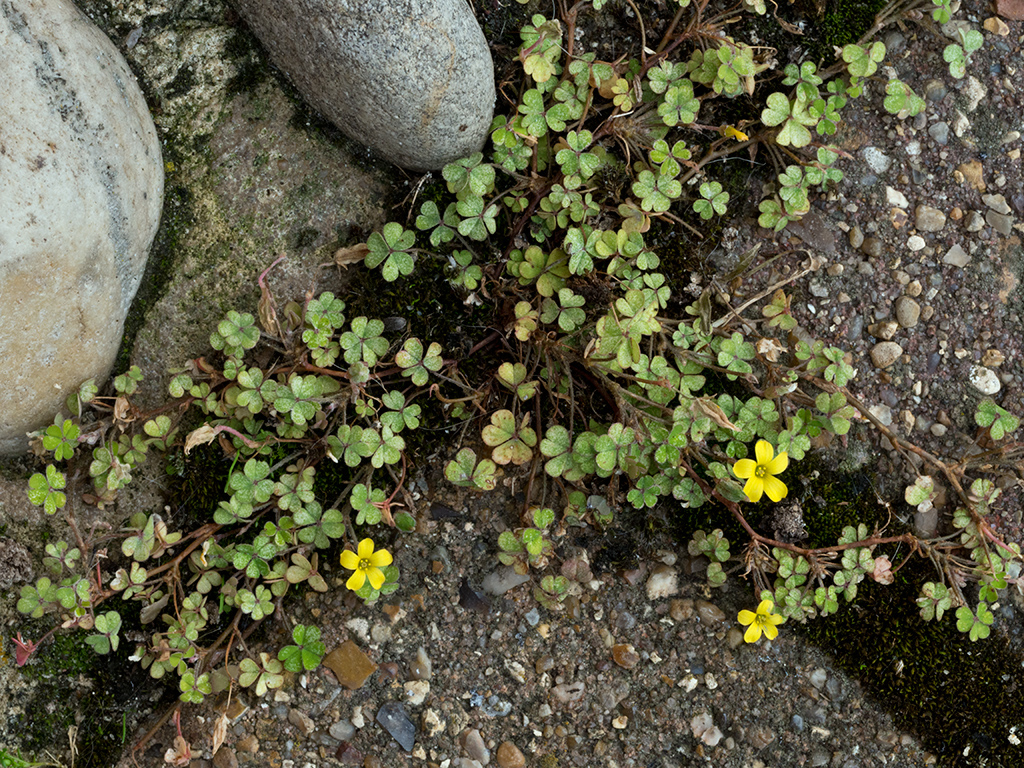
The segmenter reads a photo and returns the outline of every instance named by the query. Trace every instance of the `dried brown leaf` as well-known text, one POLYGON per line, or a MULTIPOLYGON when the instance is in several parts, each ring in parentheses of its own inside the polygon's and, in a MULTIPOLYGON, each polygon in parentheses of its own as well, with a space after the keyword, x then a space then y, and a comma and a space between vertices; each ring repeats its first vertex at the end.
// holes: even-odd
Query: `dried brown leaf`
POLYGON ((729 420, 722 409, 713 401, 704 397, 700 397, 695 399, 692 409, 697 413, 710 417, 715 424, 722 428, 737 432, 740 428, 729 420))
POLYGON ((208 444, 214 440, 217 434, 217 430, 213 427, 207 424, 200 427, 193 431, 187 436, 184 448, 184 452, 187 456, 192 449, 200 445, 208 444))
POLYGON ((220 714, 215 723, 212 734, 212 753, 215 755, 225 740, 229 720, 225 712, 220 714))
POLYGON ((347 269, 348 265, 360 262, 364 260, 369 251, 368 246, 364 243, 359 243, 353 246, 339 248, 335 253, 334 258, 335 265, 347 269))

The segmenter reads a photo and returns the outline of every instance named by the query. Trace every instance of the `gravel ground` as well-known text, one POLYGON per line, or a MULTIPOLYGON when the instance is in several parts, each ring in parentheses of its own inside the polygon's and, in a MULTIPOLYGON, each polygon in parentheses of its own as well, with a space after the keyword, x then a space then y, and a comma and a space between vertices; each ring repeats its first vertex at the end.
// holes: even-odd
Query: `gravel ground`
MULTIPOLYGON (((350 640, 377 668, 359 688, 351 690, 326 668, 288 682, 282 691, 255 702, 234 720, 227 743, 211 761, 217 767, 240 765, 476 766, 724 766, 906 766, 930 764, 915 740, 896 731, 887 715, 868 703, 858 683, 833 670, 827 657, 785 630, 773 644, 745 645, 735 615, 751 598, 742 586, 713 593, 682 576, 671 553, 623 575, 604 574, 560 614, 539 608, 527 587, 494 557, 495 528, 510 510, 452 500, 464 514, 432 523, 429 535, 401 539, 395 554, 403 568, 402 589, 382 606, 368 609, 346 597, 339 577, 327 600, 316 594, 290 614, 293 621, 321 625, 329 650, 350 640), (410 754, 374 720, 383 707, 398 705, 417 735, 410 754)), ((189 717, 187 736, 195 746, 210 744, 211 712, 203 723, 189 717)), ((360 678, 362 659, 337 666, 341 678, 360 678)), ((168 744, 152 745, 141 764, 157 765, 168 744)), ((448 515, 451 509, 434 506, 435 515, 448 515)))
MULTIPOLYGON (((433 518, 424 534, 397 540, 391 548, 402 570, 400 590, 369 609, 347 594, 340 568, 332 572, 331 591, 289 605, 289 620, 322 627, 332 663, 303 676, 288 676, 284 688, 259 700, 245 691, 229 703, 220 700, 188 711, 181 724, 193 751, 192 766, 298 768, 341 765, 473 768, 478 765, 679 768, 696 765, 748 768, 764 766, 924 766, 937 761, 828 657, 785 624, 777 641, 743 644, 736 611, 753 607, 750 586, 735 580, 711 594, 670 549, 655 547, 633 570, 601 572, 561 613, 547 610, 495 559, 497 533, 514 524, 518 510, 495 495, 469 497, 443 483, 435 470, 418 478, 418 489, 433 518), (232 717, 224 746, 213 757, 209 749, 218 707, 232 717), (400 740, 414 734, 414 744, 401 744, 378 721, 383 715, 400 740)), ((852 156, 843 167, 847 178, 797 227, 768 241, 752 220, 729 233, 729 254, 761 241, 763 255, 791 251, 751 279, 729 288, 736 304, 796 270, 810 248, 826 260, 820 270, 793 283, 795 314, 811 335, 849 350, 859 373, 852 387, 892 429, 938 455, 954 459, 977 450, 974 405, 987 394, 1015 413, 1024 413, 1020 295, 1024 193, 1020 158, 1024 108, 1020 88, 1022 23, 1008 20, 985 27, 986 43, 961 81, 949 77, 941 57, 945 41, 911 27, 887 32, 888 64, 929 103, 925 113, 902 122, 884 113, 878 88, 845 111, 841 147, 852 156)), ((1003 510, 992 524, 1007 540, 1022 541, 1017 480, 1007 472, 1003 510)), ((162 766, 175 731, 165 724, 144 750, 123 759, 121 765, 162 766)), ((897 499, 913 473, 898 456, 885 454, 880 469, 886 495, 897 499)), ((1020 641, 1020 609, 1009 605, 996 630, 1020 641)), ((981 2, 969 2, 959 16, 979 28, 993 15, 981 2)), ((265 639, 268 649, 283 644, 281 624, 265 639)), ((917 524, 940 526, 943 516, 917 524)))

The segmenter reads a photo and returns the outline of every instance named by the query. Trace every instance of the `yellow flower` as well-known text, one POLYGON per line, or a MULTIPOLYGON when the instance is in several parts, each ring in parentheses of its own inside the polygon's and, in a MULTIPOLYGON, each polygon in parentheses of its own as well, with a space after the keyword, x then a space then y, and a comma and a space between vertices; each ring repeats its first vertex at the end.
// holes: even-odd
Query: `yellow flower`
POLYGON ((367 578, 374 590, 379 590, 384 583, 386 578, 381 568, 390 565, 393 560, 392 555, 385 549, 374 551, 374 542, 368 538, 364 538, 358 545, 358 553, 348 549, 341 553, 340 562, 343 567, 355 571, 345 584, 347 588, 354 591, 361 589, 367 578))
POLYGON ((748 141, 749 136, 731 125, 727 125, 719 131, 726 137, 731 137, 739 142, 748 141))
POLYGON ((775 639, 778 634, 777 626, 785 621, 785 617, 773 613, 774 603, 769 598, 761 601, 755 613, 748 610, 741 610, 738 615, 738 621, 743 625, 749 625, 744 634, 744 640, 748 643, 754 643, 758 641, 763 633, 769 640, 775 639))
POLYGON ((788 454, 784 451, 775 456, 773 446, 765 440, 759 440, 755 446, 756 461, 749 459, 741 459, 735 462, 733 471, 737 478, 748 479, 743 490, 746 496, 753 502, 759 502, 763 492, 774 502, 778 502, 787 495, 787 486, 774 476, 786 470, 788 463, 788 454))

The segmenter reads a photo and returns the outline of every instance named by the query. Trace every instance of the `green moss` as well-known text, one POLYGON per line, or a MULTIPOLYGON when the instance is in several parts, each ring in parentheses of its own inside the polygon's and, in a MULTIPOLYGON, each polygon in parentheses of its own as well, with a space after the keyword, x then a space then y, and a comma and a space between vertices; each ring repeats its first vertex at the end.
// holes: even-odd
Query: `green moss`
MULTIPOLYGON (((228 100, 242 93, 254 92, 270 75, 270 69, 263 51, 254 35, 245 27, 238 27, 227 40, 224 47, 224 58, 235 65, 235 73, 227 83, 228 100)), ((257 115, 252 119, 260 119, 261 115, 257 115)))
POLYGON ((22 713, 11 721, 9 734, 18 736, 21 751, 31 754, 41 754, 66 744, 69 727, 77 727, 75 766, 82 768, 108 768, 116 763, 144 708, 152 706, 149 694, 156 686, 138 666, 129 662, 127 645, 123 640, 119 652, 99 657, 85 642, 86 632, 59 633, 38 652, 33 661, 23 669, 23 674, 37 682, 22 713))
MULTIPOLYGON (((114 368, 114 375, 122 373, 129 367, 131 351, 137 334, 144 324, 147 311, 160 300, 174 274, 178 259, 182 252, 180 246, 185 233, 195 219, 195 212, 191 193, 186 185, 170 184, 165 191, 160 227, 154 240, 140 286, 126 320, 121 344, 114 368)), ((168 159, 177 153, 165 150, 168 162, 173 165, 176 161, 168 159)))
POLYGON ((231 465, 218 444, 214 443, 195 447, 186 457, 180 447, 167 457, 168 473, 176 475, 178 479, 170 484, 169 504, 176 514, 184 516, 185 520, 178 523, 187 530, 211 521, 213 513, 221 500, 225 498, 225 489, 231 465))
POLYGON ((998 632, 986 640, 974 642, 957 630, 954 617, 948 613, 941 622, 922 620, 914 604, 922 583, 936 577, 931 565, 916 558, 898 573, 895 584, 886 587, 867 580, 861 588, 855 606, 845 607, 827 620, 809 622, 801 633, 833 655, 842 668, 860 680, 863 686, 888 709, 898 727, 916 734, 926 748, 940 756, 940 765, 1008 767, 1024 765, 1024 754, 1007 740, 1011 727, 1024 723, 1024 703, 1019 694, 1020 658, 998 632))
POLYGON ((836 2, 824 2, 824 12, 819 16, 811 14, 811 22, 805 30, 805 38, 800 41, 807 46, 812 60, 830 63, 835 59, 834 49, 856 42, 874 26, 876 14, 886 6, 888 0, 840 0, 836 2))

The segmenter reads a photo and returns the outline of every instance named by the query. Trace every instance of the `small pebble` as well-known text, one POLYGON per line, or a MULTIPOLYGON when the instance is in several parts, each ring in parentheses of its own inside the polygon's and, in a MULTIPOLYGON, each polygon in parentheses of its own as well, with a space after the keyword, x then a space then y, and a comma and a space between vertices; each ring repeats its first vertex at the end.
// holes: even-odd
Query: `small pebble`
POLYGON ((928 132, 932 139, 940 146, 944 146, 948 143, 949 131, 949 126, 945 121, 935 123, 928 128, 928 132))
POLYGON ((347 720, 343 719, 331 725, 328 730, 329 735, 339 741, 348 741, 353 737, 356 731, 355 726, 347 720))
POLYGON ((553 697, 557 702, 565 704, 572 704, 581 700, 585 692, 585 684, 581 681, 571 683, 564 683, 556 685, 550 690, 553 697))
POLYGON ((655 600, 674 595, 679 592, 678 571, 674 568, 662 564, 655 569, 646 584, 646 593, 648 600, 655 600))
POLYGON ((685 599, 676 599, 670 602, 670 617, 675 621, 680 622, 688 620, 692 617, 694 609, 694 600, 687 598, 685 599))
POLYGON ((411 706, 418 706, 422 705, 430 691, 430 683, 426 680, 414 680, 406 682, 403 686, 406 697, 406 702, 411 706))
POLYGON ((512 566, 503 566, 484 577, 481 587, 484 593, 495 596, 501 596, 512 589, 530 581, 530 576, 525 574, 518 574, 512 566))
POLYGON ((360 688, 378 667, 352 640, 347 640, 324 658, 323 662, 335 675, 341 685, 353 690, 360 688))
POLYGON ((818 667, 814 670, 809 677, 809 681, 815 689, 822 690, 827 680, 827 671, 823 668, 818 667))
POLYGON ((880 150, 874 147, 867 147, 862 152, 862 156, 864 160, 874 173, 878 174, 885 173, 889 168, 891 164, 891 159, 880 150))
POLYGON ((985 220, 983 215, 978 211, 972 210, 967 213, 964 218, 964 226, 967 232, 976 232, 981 230, 985 225, 985 220))
POLYGON ((859 249, 863 243, 865 238, 861 228, 856 224, 849 232, 849 244, 855 249, 859 249))
POLYGON ((291 709, 288 714, 288 721, 298 729, 303 735, 308 737, 315 729, 315 723, 307 714, 297 709, 291 709))
POLYGON ((970 260, 970 256, 958 243, 950 247, 943 258, 943 263, 961 268, 965 267, 970 260))
POLYGON ((463 748, 468 756, 472 759, 477 761, 482 765, 487 766, 490 761, 490 753, 478 729, 470 729, 463 733, 461 741, 463 748))
POLYGON ((377 722, 394 738, 405 751, 411 752, 415 743, 416 728, 409 718, 402 704, 398 702, 386 702, 378 711, 376 717, 377 722))
POLYGON ((935 79, 931 79, 925 83, 924 90, 925 99, 934 103, 940 101, 946 96, 947 90, 945 85, 941 80, 935 79))
POLYGON ((995 230, 1001 234, 1008 236, 1012 233, 1012 229, 1014 221, 1012 216, 1000 214, 990 210, 985 217, 986 222, 995 230))
POLYGON ((1005 198, 1002 194, 983 194, 982 200, 988 208, 1001 214, 1010 214, 1011 210, 1005 198))
POLYGON ((926 244, 925 240, 919 235, 912 235, 907 242, 907 246, 910 251, 915 252, 922 250, 926 244))
POLYGON ((918 205, 915 211, 915 225, 918 230, 925 232, 937 232, 942 230, 946 222, 946 215, 940 210, 928 205, 918 205))
POLYGON ((898 343, 891 341, 884 341, 875 345, 871 350, 870 354, 873 364, 878 368, 884 369, 889 367, 895 363, 903 353, 903 349, 898 343))
POLYGON ((410 677, 414 680, 420 680, 429 681, 432 676, 432 666, 431 661, 422 645, 418 649, 414 660, 410 666, 410 677))
POLYGON ((899 327, 899 323, 891 320, 886 320, 868 325, 867 329, 869 334, 878 339, 884 341, 889 341, 894 337, 899 327))
POLYGON ((872 258, 878 258, 881 256, 883 248, 883 243, 878 237, 869 237, 864 240, 861 250, 868 256, 872 258))
POLYGON ((904 295, 898 298, 895 303, 895 311, 896 319, 901 326, 905 328, 910 328, 916 326, 919 320, 921 312, 920 304, 912 298, 904 295))
POLYGON ((496 759, 497 765, 501 768, 525 768, 526 762, 524 755, 512 741, 505 741, 500 744, 496 752, 496 759))
POLYGON ((710 602, 699 600, 696 603, 697 614, 702 622, 713 626, 721 623, 726 620, 726 614, 719 608, 710 602))
POLYGON ((885 187, 887 203, 902 209, 909 208, 909 202, 903 193, 890 186, 885 187))
POLYGON ((970 385, 983 395, 993 395, 1000 391, 1001 385, 1000 379, 994 371, 986 366, 975 365, 970 368, 969 381, 970 385))
POLYGON ((632 669, 639 663, 640 658, 632 644, 617 644, 612 647, 612 653, 613 659, 617 665, 625 669, 632 669))
POLYGON ((432 738, 445 730, 447 724, 435 710, 431 709, 426 709, 423 714, 421 720, 422 729, 427 738, 432 738))

